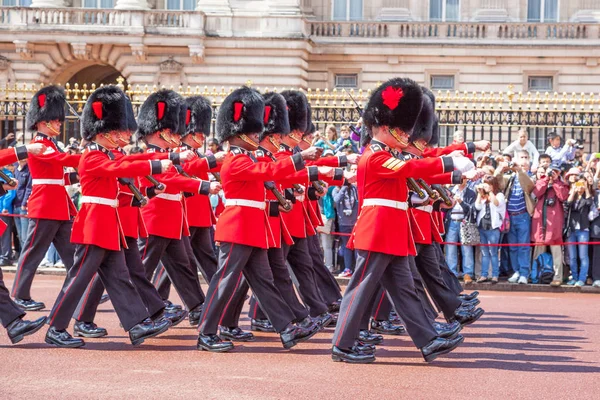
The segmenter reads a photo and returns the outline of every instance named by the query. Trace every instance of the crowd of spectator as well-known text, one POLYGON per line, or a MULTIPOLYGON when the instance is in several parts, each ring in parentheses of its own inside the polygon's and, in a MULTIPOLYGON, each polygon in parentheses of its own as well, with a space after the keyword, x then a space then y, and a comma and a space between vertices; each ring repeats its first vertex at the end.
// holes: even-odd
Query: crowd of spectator
MULTIPOLYGON (((476 181, 464 181, 449 188, 456 203, 445 211, 445 258, 450 270, 467 284, 475 281, 495 283, 502 279, 514 284, 541 283, 557 286, 566 284, 580 287, 586 285, 600 286, 600 245, 587 245, 600 240, 600 191, 597 186, 600 180, 599 153, 586 155, 576 140, 565 140, 554 132, 548 136, 548 148, 541 155, 536 146, 529 140, 527 130, 523 129, 518 132, 518 139, 500 152, 489 151, 472 156, 474 164, 486 174, 476 181)), ((348 278, 353 274, 356 256, 346 245, 360 211, 356 183, 330 188, 319 201, 324 225, 319 230, 326 265, 333 274, 348 278)), ((9 265, 16 262, 29 228, 27 219, 17 216, 27 214, 27 199, 31 191, 31 180, 26 159, 17 164, 4 167, 4 172, 18 182, 17 190, 9 191, 0 198, 2 218, 9 228, 0 239, 0 264, 9 265)), ((323 156, 359 153, 355 132, 359 126, 342 126, 328 125, 324 132, 315 131, 312 144, 324 149, 323 156)), ((59 267, 63 266, 55 249, 51 247, 42 265, 59 267)), ((211 203, 217 215, 223 210, 225 198, 220 194, 211 196, 211 203)), ((79 152, 79 144, 72 138, 67 146, 59 142, 62 151, 79 152)), ((211 137, 207 142, 207 155, 223 150, 211 137)), ((79 206, 79 186, 73 185, 67 189, 75 204, 79 206)), ((9 133, 0 143, 0 147, 13 146, 18 138, 9 133)), ((132 154, 142 152, 143 148, 132 145, 124 147, 126 152, 132 154)), ((455 131, 454 143, 462 143, 465 139, 463 131, 455 131)))

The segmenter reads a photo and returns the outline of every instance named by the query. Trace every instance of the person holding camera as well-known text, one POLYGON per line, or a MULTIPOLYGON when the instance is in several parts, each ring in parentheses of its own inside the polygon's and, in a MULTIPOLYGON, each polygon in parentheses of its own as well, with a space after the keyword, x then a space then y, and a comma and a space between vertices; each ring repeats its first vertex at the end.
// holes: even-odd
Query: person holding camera
POLYGON ((348 126, 342 126, 340 133, 340 137, 336 143, 335 153, 342 152, 347 149, 351 149, 352 153, 359 153, 358 147, 354 141, 350 137, 350 130, 348 126))
POLYGON ((531 171, 535 172, 537 170, 538 166, 539 153, 536 147, 532 142, 528 140, 528 134, 527 129, 523 128, 518 131, 518 139, 509 145, 503 152, 509 154, 516 156, 517 152, 523 150, 527 151, 532 161, 531 171))
POLYGON ((590 235, 590 218, 589 220, 590 211, 594 204, 594 200, 592 191, 585 178, 582 174, 571 187, 567 201, 564 204, 564 208, 567 213, 567 217, 565 233, 569 254, 572 279, 566 284, 578 287, 584 286, 588 274, 589 264, 588 244, 590 235))
POLYGON ((532 231, 531 240, 536 243, 544 243, 535 247, 533 259, 536 260, 540 254, 546 252, 546 248, 549 247, 553 262, 554 276, 550 286, 557 287, 562 284, 563 272, 563 268, 562 245, 561 247, 564 218, 563 204, 567 199, 569 195, 569 186, 560 179, 560 172, 557 168, 550 166, 539 168, 533 194, 537 199, 532 221, 532 231))
MULTIPOLYGON (((358 218, 358 193, 356 183, 342 185, 344 186, 334 188, 332 194, 338 217, 339 229, 341 233, 351 233, 358 218)), ((342 236, 342 244, 344 263, 344 271, 338 276, 343 277, 351 277, 354 270, 355 262, 355 252, 347 247, 349 236, 342 236)), ((350 173, 356 173, 357 169, 357 165, 350 165, 350 173)))
POLYGON ((549 155, 552 159, 552 165, 559 168, 564 164, 568 163, 574 159, 577 142, 575 139, 568 139, 565 144, 561 148, 562 137, 554 132, 552 132, 548 135, 548 139, 550 146, 547 148, 545 153, 549 155))
POLYGON ((502 224, 506 209, 505 197, 499 190, 498 184, 496 178, 492 176, 486 176, 481 184, 477 185, 477 197, 474 206, 477 211, 477 224, 479 228, 480 238, 482 246, 482 260, 481 275, 477 281, 479 283, 488 281, 488 276, 490 264, 492 268, 492 284, 498 283, 499 271, 499 258, 498 260, 499 248, 497 246, 500 240, 500 228, 502 224))

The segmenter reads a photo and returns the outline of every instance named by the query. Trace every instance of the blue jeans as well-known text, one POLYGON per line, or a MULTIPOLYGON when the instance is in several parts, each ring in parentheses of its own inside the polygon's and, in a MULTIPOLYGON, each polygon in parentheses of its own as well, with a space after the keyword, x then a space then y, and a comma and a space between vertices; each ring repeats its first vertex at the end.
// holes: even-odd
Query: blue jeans
MULTIPOLYGON (((353 272, 355 268, 356 260, 356 255, 355 251, 348 248, 347 246, 350 236, 341 236, 342 255, 344 260, 344 268, 353 272)), ((339 229, 341 233, 351 233, 353 229, 353 226, 348 226, 340 225, 339 229)))
POLYGON ((2 216, 0 219, 7 225, 5 230, 0 239, 0 260, 3 262, 8 262, 12 261, 12 231, 13 217, 8 217, 2 216))
MULTIPOLYGON (((492 271, 492 277, 499 277, 499 261, 498 257, 499 251, 499 247, 495 246, 481 246, 482 257, 481 276, 487 278, 490 264, 491 261, 492 271)), ((479 229, 480 237, 480 241, 482 245, 489 244, 495 245, 499 243, 500 239, 500 230, 498 229, 487 230, 479 229)))
MULTIPOLYGON (((586 282, 589 266, 588 244, 580 244, 578 245, 568 245, 571 273, 574 280, 586 282), (578 266, 578 257, 580 262, 578 266)), ((589 242, 589 230, 574 230, 569 236, 566 243, 585 242, 589 242)))
POLYGON ((58 263, 59 260, 60 262, 60 257, 53 243, 52 243, 49 248, 47 252, 45 257, 50 263, 54 264, 58 263))
MULTIPOLYGON (((510 230, 508 234, 508 243, 513 244, 530 244, 531 218, 527 212, 525 213, 513 216, 510 216, 510 230)), ((529 278, 530 270, 530 247, 526 246, 515 246, 510 248, 510 258, 512 269, 517 272, 522 276, 529 278)))
MULTIPOLYGON (((468 274, 473 276, 474 270, 474 265, 473 246, 461 246, 462 260, 462 268, 463 274, 468 274)), ((458 276, 457 266, 458 267, 458 245, 445 245, 446 261, 451 271, 457 276, 458 276)), ((452 242, 456 243, 460 242, 460 221, 451 220, 448 227, 445 238, 445 242, 452 242)))
MULTIPOLYGON (((27 218, 21 218, 15 217, 14 219, 15 225, 21 246, 21 253, 23 250, 24 244, 27 238, 29 219, 27 218)), ((16 207, 14 213, 15 214, 24 215, 28 214, 26 210, 22 210, 21 207, 16 207)))

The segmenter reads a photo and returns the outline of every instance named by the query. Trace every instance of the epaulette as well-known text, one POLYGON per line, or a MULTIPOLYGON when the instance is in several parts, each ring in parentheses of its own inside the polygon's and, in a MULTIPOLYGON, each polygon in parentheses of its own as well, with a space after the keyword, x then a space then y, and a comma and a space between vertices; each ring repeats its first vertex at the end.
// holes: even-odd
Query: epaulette
POLYGON ((236 147, 231 149, 231 153, 233 153, 235 155, 240 155, 245 153, 240 148, 236 147))
POLYGON ((372 144, 371 143, 370 147, 373 152, 383 151, 384 150, 382 146, 380 144, 376 143, 372 144))
POLYGON ((86 146, 85 150, 90 151, 100 151, 106 154, 109 154, 110 152, 111 151, 107 149, 102 146, 101 146, 96 143, 91 143, 86 146))
POLYGON ((264 151, 259 149, 255 151, 255 156, 258 157, 263 157, 265 156, 265 152, 264 151))

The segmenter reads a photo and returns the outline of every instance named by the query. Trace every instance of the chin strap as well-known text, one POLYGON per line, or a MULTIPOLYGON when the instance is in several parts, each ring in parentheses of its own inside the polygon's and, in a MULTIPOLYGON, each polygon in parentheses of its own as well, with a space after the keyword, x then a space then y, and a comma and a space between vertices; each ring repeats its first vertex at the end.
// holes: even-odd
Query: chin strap
POLYGON ((197 144, 200 146, 204 145, 203 144, 203 142, 198 140, 196 137, 196 134, 192 134, 192 140, 197 144))
POLYGON ((302 141, 306 143, 310 146, 312 146, 312 143, 307 140, 306 138, 302 138, 302 141))
POLYGON ((170 131, 168 129, 166 130, 160 131, 159 136, 161 139, 170 144, 175 144, 177 145, 178 143, 172 139, 171 139, 170 135, 170 131))
POLYGON ((279 144, 277 144, 273 136, 268 136, 268 141, 272 144, 275 149, 279 149, 279 144))
MULTIPOLYGON (((118 143, 112 139, 111 134, 112 133, 104 133, 106 134, 102 134, 102 135, 110 144, 116 148, 119 147, 118 143)), ((120 141, 120 138, 119 139, 120 141)))
POLYGON ((45 122, 45 124, 46 128, 50 130, 52 132, 57 135, 60 135, 61 132, 53 128, 50 122, 45 122))
POLYGON ((405 140, 403 139, 395 128, 389 128, 388 131, 393 138, 402 145, 404 146, 408 145, 408 140, 405 140))
POLYGON ((426 144, 423 144, 423 142, 419 140, 412 143, 415 148, 422 152, 423 152, 426 146, 426 144))
POLYGON ((300 138, 296 137, 296 134, 292 132, 290 132, 288 136, 289 137, 297 143, 298 143, 302 140, 300 138))
POLYGON ((259 143, 256 142, 249 138, 247 135, 243 134, 238 137, 241 139, 241 140, 254 147, 257 148, 259 147, 259 143))

